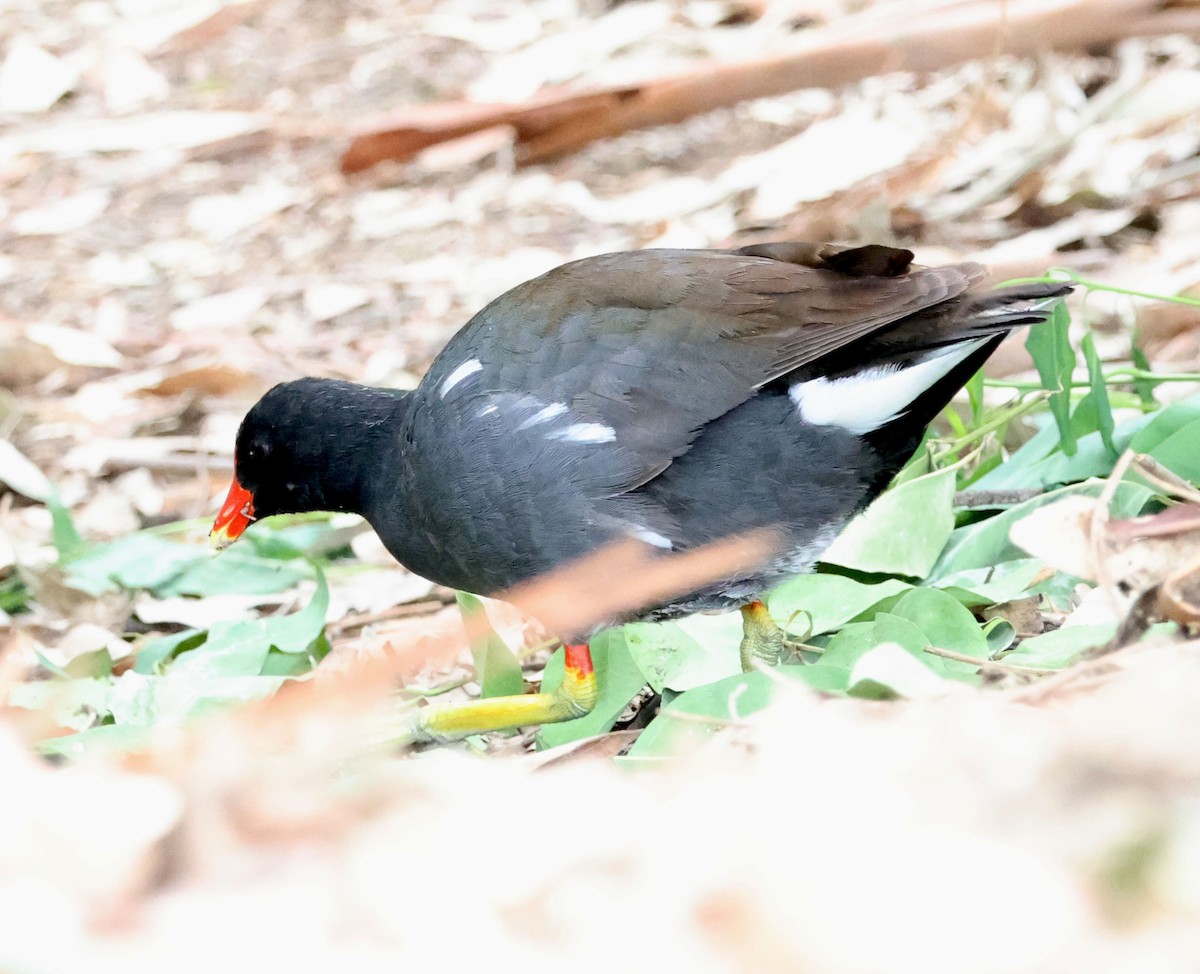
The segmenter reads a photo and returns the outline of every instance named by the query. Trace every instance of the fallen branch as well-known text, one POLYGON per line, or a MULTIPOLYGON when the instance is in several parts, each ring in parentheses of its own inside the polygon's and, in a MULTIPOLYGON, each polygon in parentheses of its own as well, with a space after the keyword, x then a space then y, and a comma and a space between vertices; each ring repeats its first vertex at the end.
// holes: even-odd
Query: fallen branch
POLYGON ((795 52, 743 63, 708 65, 694 71, 649 82, 580 92, 556 87, 522 105, 452 102, 409 107, 355 137, 341 159, 341 170, 350 175, 387 160, 406 162, 428 147, 488 129, 507 127, 515 134, 517 162, 527 164, 570 153, 595 140, 646 127, 678 122, 691 116, 746 101, 812 87, 835 88, 872 76, 897 71, 931 71, 998 54, 1030 55, 1049 50, 1078 51, 1132 37, 1177 33, 1200 34, 1200 7, 1161 0, 986 0, 948 5, 944 1, 925 4, 914 13, 913 3, 895 3, 854 15, 808 33, 795 52))

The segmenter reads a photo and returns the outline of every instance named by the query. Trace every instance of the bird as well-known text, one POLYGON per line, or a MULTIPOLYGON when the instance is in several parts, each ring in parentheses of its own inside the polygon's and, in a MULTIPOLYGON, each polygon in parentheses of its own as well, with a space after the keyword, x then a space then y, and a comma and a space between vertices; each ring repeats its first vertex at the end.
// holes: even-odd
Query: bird
MULTIPOLYGON (((210 534, 214 547, 228 546, 254 520, 285 513, 328 511, 360 513, 401 565, 436 583, 484 596, 502 591, 625 538, 665 551, 683 552, 735 535, 770 527, 778 541, 762 563, 636 614, 656 621, 711 608, 743 610, 743 664, 778 639, 758 597, 782 580, 811 569, 846 524, 880 494, 918 447, 927 427, 1012 330, 1045 322, 1072 287, 1057 283, 1024 283, 988 290, 980 263, 918 266, 912 251, 879 244, 855 246, 787 240, 723 250, 647 249, 605 254, 568 262, 497 297, 471 318, 440 351, 415 390, 404 392, 309 376, 275 385, 248 411, 237 432, 232 483, 210 534)), ((559 691, 425 709, 414 739, 434 740, 583 716, 595 702, 597 684, 585 633, 583 642, 567 642, 563 685, 559 691)))

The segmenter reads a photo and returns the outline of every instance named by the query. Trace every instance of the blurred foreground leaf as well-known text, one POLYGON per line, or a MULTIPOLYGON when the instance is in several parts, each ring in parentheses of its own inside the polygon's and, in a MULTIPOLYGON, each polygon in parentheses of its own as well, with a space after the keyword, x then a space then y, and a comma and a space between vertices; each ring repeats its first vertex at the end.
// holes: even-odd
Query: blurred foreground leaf
POLYGON ((471 649, 477 678, 484 698, 520 694, 524 687, 521 666, 517 658, 489 623, 483 603, 475 596, 462 592, 456 592, 456 598, 468 632, 471 636, 471 649))

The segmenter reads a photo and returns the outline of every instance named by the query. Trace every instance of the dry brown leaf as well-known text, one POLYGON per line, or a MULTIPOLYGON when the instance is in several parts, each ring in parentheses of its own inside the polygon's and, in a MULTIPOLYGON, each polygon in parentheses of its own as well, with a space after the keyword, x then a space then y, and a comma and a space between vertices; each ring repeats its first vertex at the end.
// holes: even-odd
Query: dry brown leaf
POLYGON ((263 384, 261 377, 230 365, 221 364, 197 365, 176 371, 170 371, 160 380, 142 390, 145 394, 170 397, 190 392, 213 396, 224 395, 261 388, 263 384))

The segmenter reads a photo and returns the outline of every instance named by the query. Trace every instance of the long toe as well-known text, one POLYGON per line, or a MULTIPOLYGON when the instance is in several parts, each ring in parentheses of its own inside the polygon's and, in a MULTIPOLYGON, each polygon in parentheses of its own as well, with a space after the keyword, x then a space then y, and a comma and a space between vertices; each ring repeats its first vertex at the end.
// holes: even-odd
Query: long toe
POLYGON ((784 658, 785 646, 785 633, 773 620, 766 606, 762 601, 757 600, 742 607, 743 635, 740 647, 740 657, 743 671, 748 672, 755 668, 756 662, 770 666, 775 666, 784 658))

